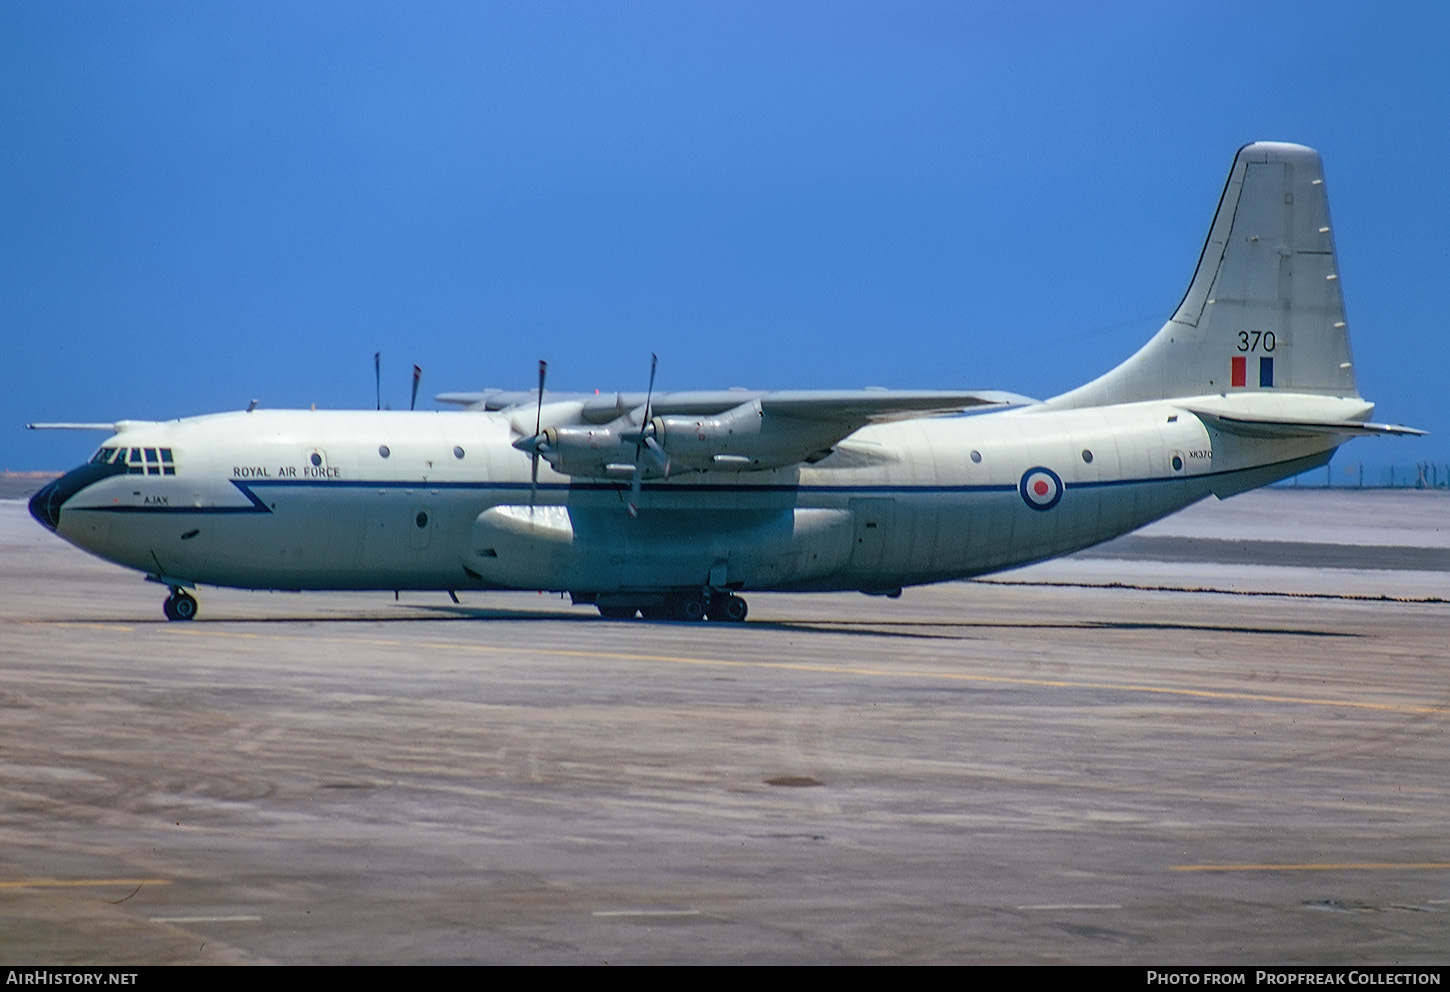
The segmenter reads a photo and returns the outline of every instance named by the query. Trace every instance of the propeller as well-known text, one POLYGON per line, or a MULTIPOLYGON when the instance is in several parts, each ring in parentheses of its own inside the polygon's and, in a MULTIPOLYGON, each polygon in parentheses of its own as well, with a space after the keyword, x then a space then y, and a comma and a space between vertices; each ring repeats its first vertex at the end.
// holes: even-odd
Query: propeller
POLYGON ((375 374, 375 385, 377 400, 376 409, 381 411, 380 374, 380 350, 374 354, 375 374))
POLYGON ((536 417, 535 430, 532 436, 519 438, 513 442, 513 448, 530 453, 532 462, 531 471, 530 506, 533 509, 536 502, 537 484, 539 461, 540 455, 547 449, 547 443, 541 432, 541 418, 547 367, 547 361, 539 360, 539 383, 536 407, 536 417))
POLYGON ((652 353, 649 383, 641 427, 637 434, 626 436, 626 440, 636 440, 635 468, 631 478, 630 491, 627 507, 631 518, 637 518, 639 499, 642 487, 643 464, 641 459, 646 453, 660 467, 663 474, 668 477, 671 459, 655 439, 651 416, 652 408, 652 395, 657 369, 657 355, 652 353))
POLYGON ((542 443, 540 436, 542 404, 544 393, 547 365, 547 361, 539 360, 539 380, 538 395, 536 407, 536 421, 532 456, 530 502, 531 511, 534 508, 536 498, 538 469, 542 443))
POLYGON ((421 367, 413 364, 412 381, 412 395, 410 403, 410 411, 415 409, 417 396, 422 373, 421 367))

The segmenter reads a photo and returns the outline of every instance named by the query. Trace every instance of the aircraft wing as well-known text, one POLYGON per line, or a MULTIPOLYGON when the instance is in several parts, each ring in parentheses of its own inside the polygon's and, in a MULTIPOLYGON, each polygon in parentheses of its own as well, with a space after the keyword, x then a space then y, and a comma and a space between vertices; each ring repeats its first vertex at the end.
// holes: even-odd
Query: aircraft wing
POLYGON ((1001 407, 1029 404, 1036 401, 1016 394, 996 391, 974 391, 970 392, 864 389, 839 391, 775 391, 759 395, 762 410, 767 414, 810 420, 855 423, 857 427, 869 423, 957 413, 980 407, 1001 407))
POLYGON ((649 422, 644 424, 645 393, 567 394, 490 390, 479 393, 446 393, 436 399, 473 409, 506 412, 515 431, 524 436, 540 420, 544 428, 534 437, 521 437, 515 445, 547 460, 556 471, 570 476, 611 477, 623 472, 654 478, 680 472, 733 472, 776 469, 803 462, 813 463, 829 455, 837 443, 867 424, 1014 406, 1037 402, 1016 394, 993 391, 931 391, 868 389, 831 391, 771 391, 737 390, 664 392, 649 397, 649 422), (653 450, 648 466, 638 469, 642 448, 653 450))
POLYGON ((650 434, 650 445, 658 445, 664 471, 734 472, 778 469, 801 463, 815 463, 830 455, 839 442, 870 423, 952 414, 975 409, 998 409, 1022 403, 1025 398, 1006 393, 864 390, 842 391, 777 391, 706 397, 699 394, 677 394, 663 398, 642 430, 650 434))
MULTIPOLYGON (((485 411, 495 411, 521 405, 525 402, 537 400, 537 392, 499 389, 487 389, 482 391, 441 393, 434 396, 435 402, 463 407, 472 410, 485 411)), ((550 400, 556 398, 554 394, 547 394, 550 400)), ((582 398, 582 395, 565 398, 582 398)))
MULTIPOLYGON (((724 390, 659 392, 651 398, 653 414, 703 415, 718 414, 758 399, 766 411, 806 419, 857 419, 861 424, 883 420, 961 412, 975 407, 1023 405, 1038 402, 1025 396, 1001 391, 952 391, 866 389, 851 390, 808 390, 774 391, 736 389, 724 390)), ((544 403, 576 402, 582 404, 581 417, 588 423, 605 423, 645 406, 645 392, 587 393, 558 393, 545 391, 544 403)), ((500 411, 533 406, 540 400, 537 391, 491 389, 475 392, 451 392, 435 395, 436 402, 477 410, 500 411)))

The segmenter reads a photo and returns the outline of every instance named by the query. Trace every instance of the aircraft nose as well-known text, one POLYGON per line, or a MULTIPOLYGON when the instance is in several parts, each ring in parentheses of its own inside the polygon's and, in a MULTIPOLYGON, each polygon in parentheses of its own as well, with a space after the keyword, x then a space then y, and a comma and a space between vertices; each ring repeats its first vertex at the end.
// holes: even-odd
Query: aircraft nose
POLYGON ((60 506, 61 501, 55 499, 62 479, 56 479, 39 490, 29 501, 29 509, 32 516, 45 527, 53 532, 58 527, 60 506))
POLYGON ((57 530, 63 505, 73 496, 88 486, 109 476, 125 472, 125 464, 113 465, 104 463, 92 462, 72 470, 39 490, 29 501, 29 509, 32 516, 45 527, 53 532, 57 530))

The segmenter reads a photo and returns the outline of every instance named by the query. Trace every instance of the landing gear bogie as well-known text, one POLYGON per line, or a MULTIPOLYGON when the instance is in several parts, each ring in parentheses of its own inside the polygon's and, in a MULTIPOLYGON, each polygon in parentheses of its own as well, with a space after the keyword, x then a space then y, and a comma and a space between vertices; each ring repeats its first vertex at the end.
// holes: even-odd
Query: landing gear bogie
POLYGON ((621 620, 633 619, 637 614, 647 621, 670 621, 690 623, 708 620, 715 622, 739 623, 745 620, 748 610, 745 600, 736 595, 721 591, 704 589, 697 591, 641 594, 640 600, 619 602, 614 593, 603 604, 591 597, 602 618, 621 620))

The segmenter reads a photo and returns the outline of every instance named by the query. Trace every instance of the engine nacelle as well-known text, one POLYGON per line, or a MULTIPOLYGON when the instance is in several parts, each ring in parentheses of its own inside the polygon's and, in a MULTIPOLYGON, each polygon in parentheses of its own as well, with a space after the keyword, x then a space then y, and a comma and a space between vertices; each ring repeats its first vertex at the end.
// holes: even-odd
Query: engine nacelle
POLYGON ((673 471, 747 471, 775 469, 806 461, 817 460, 829 452, 829 446, 824 447, 820 422, 764 414, 760 401, 753 400, 715 416, 667 416, 654 418, 655 437, 670 458, 673 471))
POLYGON ((752 400, 714 416, 655 416, 643 430, 624 420, 598 427, 577 424, 544 429, 540 453, 560 474, 588 477, 630 478, 639 464, 642 479, 657 479, 684 472, 733 472, 769 470, 823 458, 839 435, 831 423, 765 413, 759 400, 752 400), (658 446, 656 452, 640 451, 641 437, 647 433, 658 446))
POLYGON ((642 478, 654 480, 665 476, 664 468, 647 454, 641 454, 638 449, 639 430, 631 426, 610 425, 601 427, 573 426, 550 427, 542 432, 543 442, 541 454, 557 472, 568 476, 628 478, 633 474, 638 459, 642 478))

